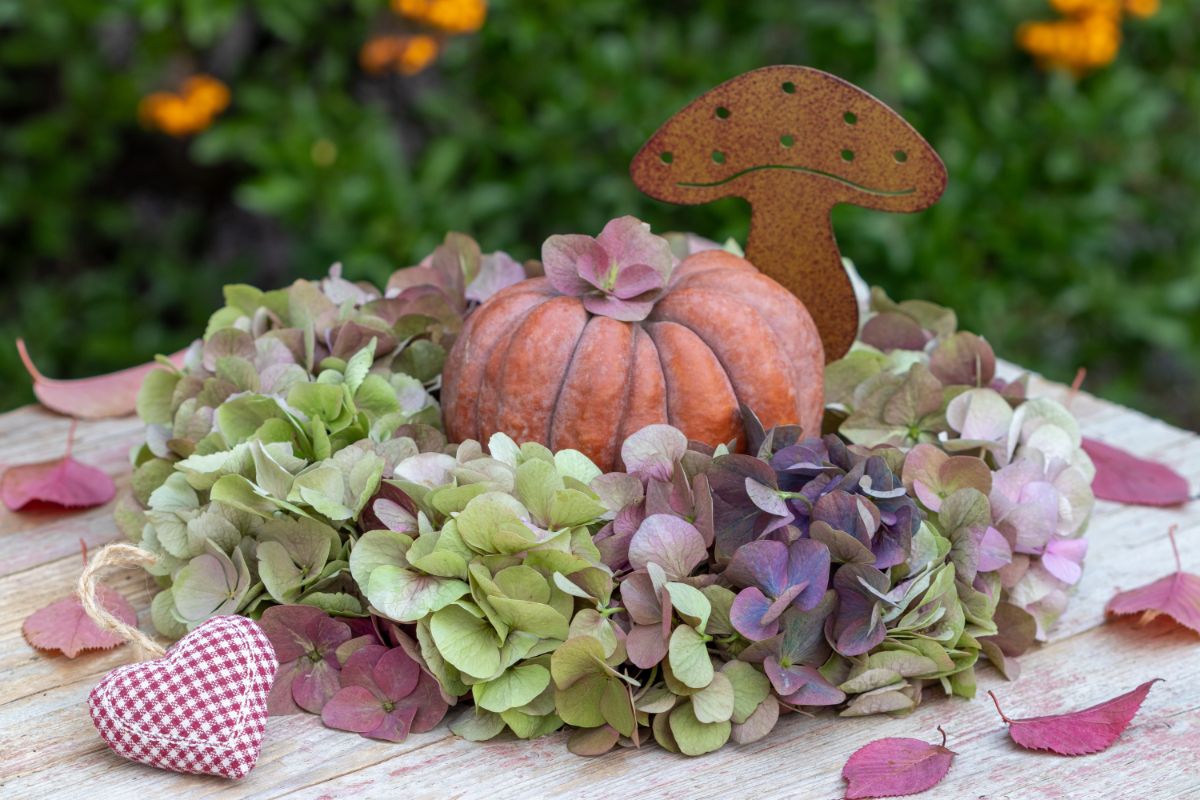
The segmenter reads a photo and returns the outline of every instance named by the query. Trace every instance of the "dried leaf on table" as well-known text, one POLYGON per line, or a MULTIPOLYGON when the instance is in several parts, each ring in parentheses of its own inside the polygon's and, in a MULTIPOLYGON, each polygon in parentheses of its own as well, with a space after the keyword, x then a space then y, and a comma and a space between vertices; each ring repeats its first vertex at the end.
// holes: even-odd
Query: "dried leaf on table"
MULTIPOLYGON (((100 629, 92 619, 86 615, 78 596, 72 595, 60 599, 35 612, 25 620, 22 631, 30 645, 41 650, 58 650, 69 659, 86 650, 110 649, 124 643, 124 639, 117 634, 100 629)), ((97 597, 105 609, 128 625, 137 625, 137 616, 132 606, 120 593, 100 583, 97 587, 97 597)))
POLYGON ((1178 623, 1200 634, 1200 576, 1183 571, 1175 536, 1175 529, 1171 528, 1169 535, 1174 553, 1176 571, 1145 586, 1118 593, 1107 603, 1106 610, 1109 614, 1121 615, 1141 613, 1140 623, 1146 623, 1163 614, 1178 623))
POLYGON ((11 466, 0 477, 0 498, 10 510, 18 511, 33 503, 43 503, 66 508, 89 508, 107 503, 115 494, 115 486, 111 478, 101 470, 80 463, 71 456, 74 428, 74 423, 68 436, 67 452, 62 458, 44 462, 11 466))
MULTIPOLYGON (((41 404, 54 411, 77 418, 94 419, 128 415, 135 411, 138 392, 146 376, 153 370, 163 368, 159 362, 153 362, 107 374, 86 378, 67 380, 52 379, 42 375, 30 358, 23 339, 18 339, 16 344, 23 364, 33 380, 33 390, 41 404)), ((186 351, 179 351, 168 358, 177 366, 181 365, 186 351)))
POLYGON ((1082 449, 1089 455, 1096 469, 1092 485, 1096 498, 1128 504, 1155 506, 1173 506, 1187 502, 1192 495, 1187 480, 1171 468, 1161 463, 1140 458, 1113 446, 1085 437, 1082 441, 1082 449))
POLYGON ((989 692, 1001 717, 1009 726, 1009 733, 1014 742, 1027 749, 1048 751, 1070 756, 1100 752, 1111 746, 1127 727, 1155 682, 1163 679, 1153 679, 1122 695, 1083 710, 1055 715, 1018 719, 1011 719, 1004 714, 993 692, 989 692))
POLYGON ((843 769, 843 776, 848 782, 845 797, 849 800, 856 798, 876 798, 908 795, 923 792, 938 784, 945 776, 950 768, 956 753, 946 748, 946 733, 939 727, 942 737, 941 745, 931 744, 919 739, 890 737, 874 741, 856 751, 849 759, 843 769))

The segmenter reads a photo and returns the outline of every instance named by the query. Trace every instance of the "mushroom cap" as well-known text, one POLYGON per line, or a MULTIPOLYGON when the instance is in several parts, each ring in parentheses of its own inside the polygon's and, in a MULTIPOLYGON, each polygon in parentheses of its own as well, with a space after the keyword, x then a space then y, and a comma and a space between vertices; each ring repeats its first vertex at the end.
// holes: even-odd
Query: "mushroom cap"
POLYGON ((946 168, 933 148, 897 113, 865 91, 831 74, 803 66, 771 66, 745 73, 710 90, 672 117, 648 140, 631 163, 631 176, 639 189, 653 198, 677 204, 699 204, 730 196, 744 197, 754 203, 805 197, 807 206, 831 207, 841 202, 895 212, 914 212, 928 207, 940 197, 946 184, 946 168))

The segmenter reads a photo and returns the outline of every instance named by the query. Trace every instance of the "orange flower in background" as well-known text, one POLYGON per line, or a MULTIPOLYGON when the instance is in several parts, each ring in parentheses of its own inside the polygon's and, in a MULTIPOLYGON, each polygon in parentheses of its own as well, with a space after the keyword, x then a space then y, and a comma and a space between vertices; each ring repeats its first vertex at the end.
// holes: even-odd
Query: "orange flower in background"
POLYGON ((1050 5, 1064 16, 1060 20, 1029 22, 1019 26, 1016 36, 1018 45, 1033 56, 1043 67, 1062 68, 1080 75, 1113 62, 1118 54, 1121 42, 1120 23, 1124 14, 1146 18, 1156 13, 1159 7, 1159 0, 1050 0, 1050 5))
POLYGON ((202 74, 193 76, 183 82, 180 93, 162 91, 150 93, 140 101, 138 112, 142 124, 176 137, 183 137, 197 133, 209 127, 216 116, 226 109, 230 101, 230 91, 224 83, 214 77, 202 74))
POLYGON ((397 15, 413 23, 427 32, 400 34, 393 33, 376 35, 363 44, 359 52, 359 61, 363 70, 371 74, 379 74, 392 69, 406 75, 413 75, 426 69, 437 57, 447 37, 476 32, 482 27, 487 15, 487 0, 390 0, 391 9, 397 15))
POLYGON ((420 23, 433 27, 450 34, 459 34, 476 32, 481 28, 486 18, 487 10, 487 0, 391 0, 391 7, 396 14, 420 23))
POLYGON ((406 75, 413 75, 425 69, 436 57, 440 48, 438 41, 433 36, 421 35, 398 35, 376 36, 366 42, 360 50, 359 58, 362 68, 369 73, 378 74, 390 69, 394 69, 406 75))
POLYGON ((185 100, 196 109, 205 111, 212 116, 219 114, 228 107, 230 100, 230 91, 224 83, 212 76, 200 74, 190 77, 183 83, 181 94, 185 100))
POLYGON ((1143 18, 1150 17, 1157 13, 1160 7, 1160 0, 1125 0, 1125 10, 1131 15, 1143 18))

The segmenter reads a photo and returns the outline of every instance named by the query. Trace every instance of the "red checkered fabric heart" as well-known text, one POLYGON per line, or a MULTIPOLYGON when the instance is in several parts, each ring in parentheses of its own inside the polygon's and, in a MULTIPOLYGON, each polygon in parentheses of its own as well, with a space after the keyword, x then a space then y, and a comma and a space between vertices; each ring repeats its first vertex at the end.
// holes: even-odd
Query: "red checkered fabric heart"
POLYGON ((267 714, 267 699, 277 666, 273 648, 258 624, 241 617, 226 616, 209 619, 170 648, 161 659, 120 667, 107 674, 89 695, 89 710, 98 732, 114 751, 129 759, 176 772, 220 775, 229 778, 241 778, 253 768, 260 752, 267 714))

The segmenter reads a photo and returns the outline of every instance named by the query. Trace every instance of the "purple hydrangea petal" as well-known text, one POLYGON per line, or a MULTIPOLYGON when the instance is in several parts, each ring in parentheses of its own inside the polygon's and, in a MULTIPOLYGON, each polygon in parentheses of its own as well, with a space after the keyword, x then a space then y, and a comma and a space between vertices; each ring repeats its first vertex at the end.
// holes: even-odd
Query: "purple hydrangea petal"
POLYGON ((771 597, 776 597, 783 592, 787 585, 788 547, 781 542, 770 540, 748 542, 736 550, 725 572, 725 576, 737 586, 755 586, 771 597))
POLYGON ((809 610, 819 603, 828 587, 831 559, 830 553, 826 544, 810 539, 799 539, 788 546, 787 580, 792 586, 801 585, 804 591, 796 597, 794 605, 801 610, 809 610))
POLYGON ((753 641, 760 641, 774 636, 779 630, 778 618, 772 619, 764 625, 761 621, 768 616, 772 602, 756 587, 751 586, 742 590, 734 599, 730 611, 730 618, 734 627, 740 634, 753 641))

